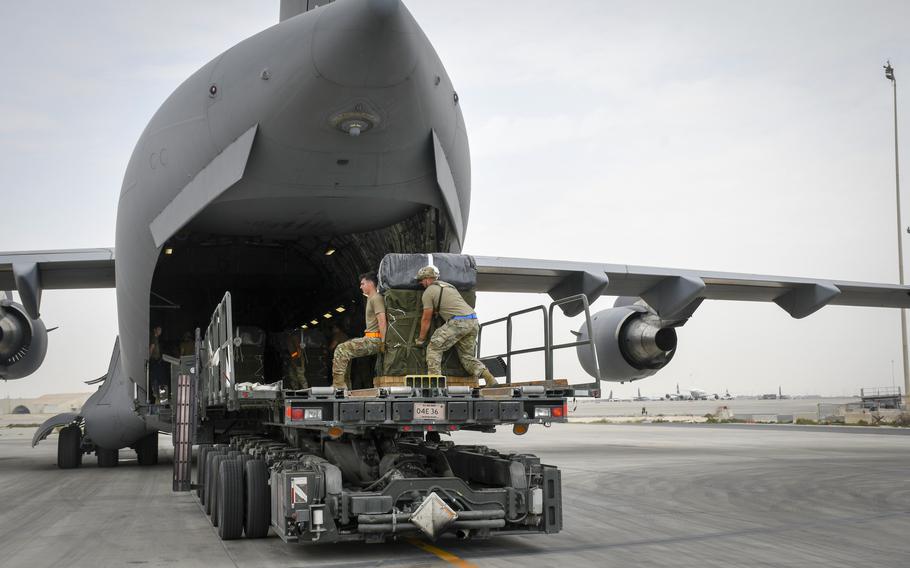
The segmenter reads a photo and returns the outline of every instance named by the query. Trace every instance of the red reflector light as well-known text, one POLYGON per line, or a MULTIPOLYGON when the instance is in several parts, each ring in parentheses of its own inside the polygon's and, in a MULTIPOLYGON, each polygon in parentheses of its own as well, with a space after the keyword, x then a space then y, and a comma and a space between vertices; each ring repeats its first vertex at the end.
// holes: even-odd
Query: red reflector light
POLYGON ((401 427, 402 431, 408 432, 412 430, 412 427, 408 425, 405 425, 401 427))
POLYGON ((427 425, 426 427, 426 431, 434 431, 435 429, 433 425, 427 425))
POLYGON ((292 408, 292 419, 295 420, 303 420, 304 418, 304 409, 302 408, 292 408))
POLYGON ((291 406, 286 406, 286 410, 285 414, 286 418, 290 419, 292 416, 292 411, 291 406))
POLYGON ((458 429, 458 426, 456 425, 449 425, 448 428, 450 431, 454 431, 458 429))
POLYGON ((563 417, 565 412, 565 408, 563 407, 553 407, 551 413, 552 417, 563 417))

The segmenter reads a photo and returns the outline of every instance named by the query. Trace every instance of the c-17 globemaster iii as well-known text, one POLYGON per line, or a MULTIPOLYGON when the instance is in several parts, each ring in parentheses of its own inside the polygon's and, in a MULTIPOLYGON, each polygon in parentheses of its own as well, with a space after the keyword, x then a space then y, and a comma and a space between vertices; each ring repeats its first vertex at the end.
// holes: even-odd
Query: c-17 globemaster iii
POLYGON ((100 387, 79 412, 57 415, 38 428, 35 445, 59 426, 58 466, 77 467, 85 453, 96 453, 100 465, 116 465, 120 448, 135 448, 141 464, 156 463, 158 431, 175 433, 175 488, 188 489, 189 445, 199 443, 197 490, 224 538, 263 536, 271 528, 285 539, 302 542, 379 541, 418 529, 433 537, 445 532, 480 538, 503 533, 553 533, 563 528, 558 470, 529 455, 513 455, 440 441, 439 431, 490 430, 504 423, 523 435, 530 425, 565 421, 565 397, 599 393, 599 381, 631 381, 651 376, 669 363, 677 350, 677 331, 705 300, 770 301, 800 319, 829 304, 910 308, 910 287, 581 262, 460 255, 468 225, 471 181, 468 141, 457 92, 430 42, 400 0, 283 0, 279 23, 228 49, 194 73, 161 105, 140 137, 126 171, 118 206, 115 248, 0 253, 0 290, 18 291, 20 302, 0 299, 0 379, 21 379, 38 369, 47 350, 47 333, 39 313, 43 290, 116 286, 119 335, 100 387), (552 381, 552 333, 545 332, 546 380, 536 385, 511 382, 510 355, 485 362, 510 385, 496 391, 429 381, 352 393, 324 387, 270 391, 241 386, 237 375, 245 345, 266 345, 254 375, 268 382, 282 378, 277 353, 287 345, 287 331, 352 308, 351 284, 391 253, 467 265, 479 291, 548 293, 554 301, 543 313, 585 314, 585 322, 572 345, 595 383, 581 387, 552 381), (201 328, 186 356, 173 360, 173 389, 149 392, 150 329, 153 325, 172 338, 201 328), (591 314, 587 307, 603 295, 619 296, 613 306, 591 314), (437 418, 415 419, 415 410, 438 412, 437 418))

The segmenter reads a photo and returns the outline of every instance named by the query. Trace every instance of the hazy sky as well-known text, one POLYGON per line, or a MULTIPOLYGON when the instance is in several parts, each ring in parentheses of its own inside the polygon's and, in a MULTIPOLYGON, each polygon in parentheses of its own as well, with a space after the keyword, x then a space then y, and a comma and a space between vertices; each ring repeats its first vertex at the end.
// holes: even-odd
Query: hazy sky
MULTIPOLYGON (((890 57, 902 84, 898 103, 910 113, 910 4, 903 2, 673 2, 412 0, 408 5, 438 51, 459 93, 473 153, 473 195, 466 252, 885 282, 897 282, 891 89, 880 66, 890 57)), ((125 167, 140 132, 159 105, 188 74, 239 41, 277 22, 278 2, 0 2, 0 195, 3 199, 0 251, 113 246, 117 197, 125 167)), ((896 310, 829 307, 805 320, 794 320, 773 304, 706 302, 680 333, 678 356, 659 376, 613 389, 618 394, 670 392, 676 384, 737 393, 771 392, 845 394, 866 386, 891 385, 893 360, 898 385, 901 381, 899 317, 896 310)), ((29 378, 0 385, 0 397, 90 390, 81 382, 104 374, 116 332, 114 291, 46 291, 41 310, 52 332, 46 364, 29 378)), ((482 295, 477 311, 488 319, 547 299, 528 295, 482 295)), ((556 374, 582 380, 573 353, 558 357, 556 374)), ((900 118, 905 140, 910 138, 910 119, 900 118)), ((529 362, 521 367, 529 376, 543 373, 529 362)), ((613 298, 603 298, 594 307, 609 307, 613 298)))

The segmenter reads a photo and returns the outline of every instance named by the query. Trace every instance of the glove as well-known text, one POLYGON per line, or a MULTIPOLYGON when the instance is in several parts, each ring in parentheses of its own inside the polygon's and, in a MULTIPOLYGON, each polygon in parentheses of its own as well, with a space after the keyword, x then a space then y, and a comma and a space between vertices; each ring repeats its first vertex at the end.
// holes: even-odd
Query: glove
POLYGON ((425 340, 416 339, 418 340, 415 340, 415 347, 420 348, 425 348, 426 344, 425 340))

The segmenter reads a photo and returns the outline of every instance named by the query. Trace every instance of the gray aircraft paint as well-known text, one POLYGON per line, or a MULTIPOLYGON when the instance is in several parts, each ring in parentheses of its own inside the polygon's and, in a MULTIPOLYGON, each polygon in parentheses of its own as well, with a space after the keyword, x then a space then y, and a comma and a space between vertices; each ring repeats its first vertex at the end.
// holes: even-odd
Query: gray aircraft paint
MULTIPOLYGON (((159 109, 139 139, 125 174, 118 210, 116 240, 116 279, 122 367, 125 375, 137 383, 144 379, 148 345, 150 284, 161 249, 149 228, 200 172, 214 163, 243 134, 258 124, 258 132, 242 178, 193 217, 197 226, 215 232, 258 235, 264 222, 276 236, 286 222, 295 222, 294 233, 325 232, 321 219, 336 219, 332 232, 351 233, 386 226, 413 214, 420 205, 444 206, 436 180, 431 132, 437 133, 457 188, 463 234, 470 202, 470 165, 463 119, 449 79, 435 51, 406 8, 398 2, 348 0, 290 18, 238 44, 201 68, 182 84, 159 109), (354 138, 331 124, 334 116, 359 109, 379 117, 376 125, 354 138), (338 159, 351 160, 340 178, 338 159), (368 61, 358 57, 363 51, 372 54, 368 61)), ((140 419, 131 411, 117 414, 122 425, 140 419)), ((162 244, 172 235, 160 234, 157 240, 162 244)))
MULTIPOLYGON (((123 447, 146 431, 145 426, 132 410, 133 382, 144 378, 148 346, 149 292, 161 246, 180 223, 164 224, 162 215, 182 192, 214 198, 189 200, 205 208, 186 219, 196 227, 216 231, 228 225, 233 233, 261 234, 264 223, 273 235, 364 231, 402 220, 424 204, 448 212, 461 236, 467 227, 470 199, 470 167, 467 139, 456 93, 432 47, 407 10, 396 0, 343 0, 297 16, 301 10, 323 2, 285 2, 282 6, 282 22, 236 45, 198 70, 167 99, 140 137, 125 176, 118 209, 116 275, 120 345, 99 395, 86 405, 96 443, 106 447, 123 447), (338 128, 350 113, 371 119, 370 128, 354 138, 338 128), (233 157, 234 144, 255 126, 256 134, 247 159, 233 157), (206 169, 243 172, 210 185, 195 183, 206 169), (102 432, 114 428, 128 432, 117 439, 102 432), (162 228, 156 240, 151 225, 160 217, 162 228), (339 160, 348 160, 348 166, 339 171, 339 160), (321 220, 336 219, 329 227, 321 220), (372 54, 366 63, 360 54, 372 54)), ((592 290, 598 295, 609 285, 630 293, 651 293, 655 304, 664 303, 674 309, 697 290, 670 282, 691 273, 698 290, 698 278, 721 299, 777 300, 794 315, 807 313, 836 298, 850 304, 849 295, 836 296, 828 285, 809 280, 722 274, 713 280, 698 272, 605 265, 491 258, 480 261, 482 289, 523 291, 592 290), (791 290, 804 290, 784 301, 781 295, 791 290), (568 276, 579 280, 565 287, 568 276)), ((906 287, 857 285, 857 292, 873 298, 860 305, 907 305, 906 287)))

